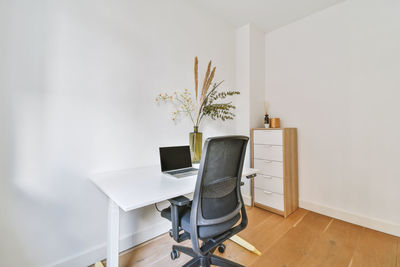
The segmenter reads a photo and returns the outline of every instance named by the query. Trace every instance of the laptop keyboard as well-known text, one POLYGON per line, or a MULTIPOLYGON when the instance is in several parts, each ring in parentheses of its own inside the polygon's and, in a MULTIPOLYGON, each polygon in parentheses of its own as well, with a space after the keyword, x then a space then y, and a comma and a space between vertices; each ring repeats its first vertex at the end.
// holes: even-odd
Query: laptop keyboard
POLYGON ((171 175, 183 173, 197 171, 197 169, 195 168, 188 168, 184 169, 176 170, 167 171, 167 173, 171 174, 171 175))
POLYGON ((177 178, 181 178, 191 176, 196 175, 198 171, 198 169, 194 168, 185 168, 187 169, 175 170, 167 171, 168 174, 172 175, 177 178))

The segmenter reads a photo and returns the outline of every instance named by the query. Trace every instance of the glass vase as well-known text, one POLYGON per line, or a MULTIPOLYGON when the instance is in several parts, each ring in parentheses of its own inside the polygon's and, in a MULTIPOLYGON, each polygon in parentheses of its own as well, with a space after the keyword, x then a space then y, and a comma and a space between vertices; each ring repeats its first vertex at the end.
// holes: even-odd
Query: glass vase
POLYGON ((189 138, 190 149, 191 153, 192 163, 199 163, 201 158, 202 150, 202 133, 200 132, 198 132, 198 126, 194 126, 194 131, 190 133, 189 138))

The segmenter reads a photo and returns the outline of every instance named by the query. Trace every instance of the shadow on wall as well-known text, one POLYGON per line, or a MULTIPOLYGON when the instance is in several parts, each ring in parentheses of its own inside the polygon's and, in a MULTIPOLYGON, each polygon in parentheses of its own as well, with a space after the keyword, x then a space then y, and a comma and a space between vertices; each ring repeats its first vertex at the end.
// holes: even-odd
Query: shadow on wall
POLYGON ((107 203, 104 195, 86 178, 90 175, 83 170, 71 168, 70 164, 75 164, 64 160, 64 155, 69 153, 68 148, 53 149, 53 141, 46 139, 46 130, 50 127, 44 122, 43 115, 46 104, 39 98, 20 94, 8 106, 5 120, 2 151, 5 159, 4 173, 1 188, 7 193, 2 195, 3 199, 2 203, 8 203, 2 210, 1 217, 2 230, 6 229, 4 248, 0 250, 2 261, 10 262, 10 266, 43 266, 43 263, 49 263, 57 259, 62 259, 68 254, 81 252, 80 248, 93 246, 87 240, 99 239, 98 243, 105 239, 106 232, 97 229, 106 229, 106 220, 98 220, 98 218, 106 218, 106 211, 107 203), (93 221, 93 225, 88 225, 89 221, 93 221))
POLYGON ((2 94, 0 98, 1 103, 0 116, 0 130, 1 134, 0 143, 0 205, 0 233, 2 241, 0 243, 0 256, 3 266, 35 266, 35 260, 30 257, 29 247, 21 236, 19 225, 24 224, 29 228, 30 222, 23 215, 19 220, 15 217, 15 213, 21 213, 21 215, 28 211, 29 213, 29 209, 17 209, 15 204, 20 200, 15 198, 15 192, 21 191, 13 181, 12 166, 12 158, 15 144, 11 141, 10 136, 12 136, 12 126, 6 115, 10 115, 6 111, 8 106, 9 106, 2 94))
MULTIPOLYGON (((2 211, 0 216, 0 220, 1 236, 2 240, 0 243, 0 256, 2 260, 2 265, 7 266, 31 266, 35 266, 32 259, 28 258, 26 247, 23 241, 18 238, 17 230, 13 227, 13 223, 9 219, 8 213, 6 209, 2 206, 2 211)), ((5 195, 3 193, 1 202, 5 204, 4 199, 5 195)))

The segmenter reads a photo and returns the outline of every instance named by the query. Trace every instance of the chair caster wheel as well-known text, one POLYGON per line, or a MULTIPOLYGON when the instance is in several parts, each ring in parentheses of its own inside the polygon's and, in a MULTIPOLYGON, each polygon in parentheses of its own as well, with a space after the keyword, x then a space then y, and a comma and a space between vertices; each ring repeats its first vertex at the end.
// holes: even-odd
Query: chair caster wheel
POLYGON ((178 258, 179 258, 180 254, 177 250, 172 250, 170 256, 172 260, 174 260, 178 258))
POLYGON ((169 236, 172 237, 173 237, 173 232, 171 228, 169 231, 169 236))
POLYGON ((223 244, 222 244, 218 246, 218 250, 220 253, 224 253, 226 248, 227 247, 223 244))

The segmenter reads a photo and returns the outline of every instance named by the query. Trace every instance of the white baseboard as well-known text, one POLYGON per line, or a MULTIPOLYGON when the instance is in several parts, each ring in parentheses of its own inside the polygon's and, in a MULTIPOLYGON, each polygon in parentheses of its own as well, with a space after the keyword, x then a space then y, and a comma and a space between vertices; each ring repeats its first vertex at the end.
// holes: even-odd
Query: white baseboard
POLYGON ((242 193, 242 197, 245 205, 250 206, 251 206, 252 202, 251 201, 251 196, 243 195, 242 193))
MULTIPOLYGON (((106 258, 106 243, 93 247, 83 252, 63 259, 55 263, 48 265, 48 267, 86 267, 97 262, 102 260, 106 258)), ((140 231, 120 238, 119 247, 119 251, 124 251, 144 242, 167 232, 170 228, 170 222, 165 220, 157 224, 151 226, 140 231)))
POLYGON ((329 207, 321 205, 316 203, 305 201, 300 201, 299 206, 302 208, 331 217, 351 223, 362 226, 392 235, 396 236, 400 236, 400 225, 390 222, 368 217, 343 210, 329 207))

